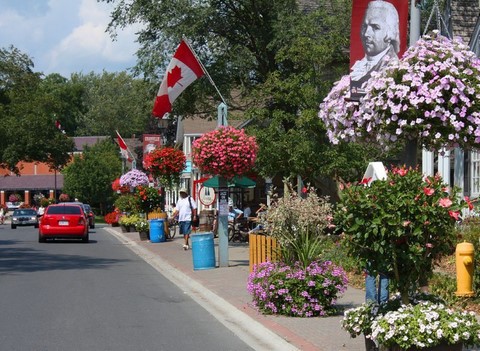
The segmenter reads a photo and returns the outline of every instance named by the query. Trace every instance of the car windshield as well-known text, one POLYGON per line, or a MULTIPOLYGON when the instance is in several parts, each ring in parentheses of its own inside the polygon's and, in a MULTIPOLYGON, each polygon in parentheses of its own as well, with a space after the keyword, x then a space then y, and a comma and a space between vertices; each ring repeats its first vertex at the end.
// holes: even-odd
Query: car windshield
POLYGON ((27 209, 23 209, 21 210, 15 210, 13 214, 13 216, 34 216, 36 215, 36 211, 35 210, 27 209))
POLYGON ((91 211, 91 207, 88 205, 84 204, 83 206, 86 212, 90 212, 91 211))
POLYGON ((55 214, 81 214, 81 210, 79 206, 52 206, 47 208, 47 211, 46 211, 48 215, 55 214))

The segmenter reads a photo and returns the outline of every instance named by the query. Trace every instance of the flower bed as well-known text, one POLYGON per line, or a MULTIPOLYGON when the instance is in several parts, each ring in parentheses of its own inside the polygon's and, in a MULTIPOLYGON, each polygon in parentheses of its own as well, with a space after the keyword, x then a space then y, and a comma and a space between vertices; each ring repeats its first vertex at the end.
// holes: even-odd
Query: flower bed
POLYGON ((335 304, 338 295, 343 293, 347 287, 347 280, 346 275, 342 268, 336 266, 329 261, 315 261, 305 268, 300 265, 290 266, 283 263, 276 263, 268 262, 253 266, 253 271, 249 276, 247 289, 252 296, 254 305, 263 313, 302 317, 327 316, 336 312, 335 304))

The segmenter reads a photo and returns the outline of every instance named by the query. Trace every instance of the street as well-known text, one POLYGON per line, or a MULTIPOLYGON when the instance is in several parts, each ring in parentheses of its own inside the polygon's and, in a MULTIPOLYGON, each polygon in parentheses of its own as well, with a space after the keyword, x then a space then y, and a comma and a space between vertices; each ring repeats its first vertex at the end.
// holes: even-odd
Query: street
POLYGON ((69 350, 113 350, 117 351, 146 350, 253 350, 157 271, 104 230, 101 225, 90 231, 90 244, 73 241, 61 241, 38 243, 38 229, 31 227, 19 227, 13 231, 7 224, 0 226, 0 324, 1 328, 0 339, 1 350, 42 351, 69 350))

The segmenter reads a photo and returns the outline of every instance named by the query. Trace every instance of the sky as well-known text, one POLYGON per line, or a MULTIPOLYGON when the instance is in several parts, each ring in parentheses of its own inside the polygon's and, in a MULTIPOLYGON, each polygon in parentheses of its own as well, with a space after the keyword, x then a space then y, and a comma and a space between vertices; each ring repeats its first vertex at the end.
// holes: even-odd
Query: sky
POLYGON ((87 74, 91 72, 100 73, 104 70, 108 72, 117 72, 126 70, 135 65, 136 59, 135 55, 138 45, 135 41, 135 32, 138 28, 131 27, 118 33, 117 41, 113 41, 105 31, 110 20, 110 13, 113 8, 113 4, 99 3, 95 0, 0 0, 0 48, 7 48, 12 45, 31 58, 34 63, 34 71, 46 74, 58 73, 69 79, 71 73, 80 73, 87 74))

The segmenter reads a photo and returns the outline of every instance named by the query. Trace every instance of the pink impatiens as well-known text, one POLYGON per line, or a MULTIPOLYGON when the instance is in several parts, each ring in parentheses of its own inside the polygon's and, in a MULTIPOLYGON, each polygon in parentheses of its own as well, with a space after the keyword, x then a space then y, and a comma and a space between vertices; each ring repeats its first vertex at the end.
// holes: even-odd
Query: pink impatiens
POLYGON ((258 148, 255 137, 249 136, 245 133, 243 129, 238 129, 231 127, 220 127, 219 129, 206 133, 192 144, 192 158, 194 163, 203 173, 219 175, 229 179, 233 178, 236 175, 240 175, 250 171, 254 165, 258 148))

